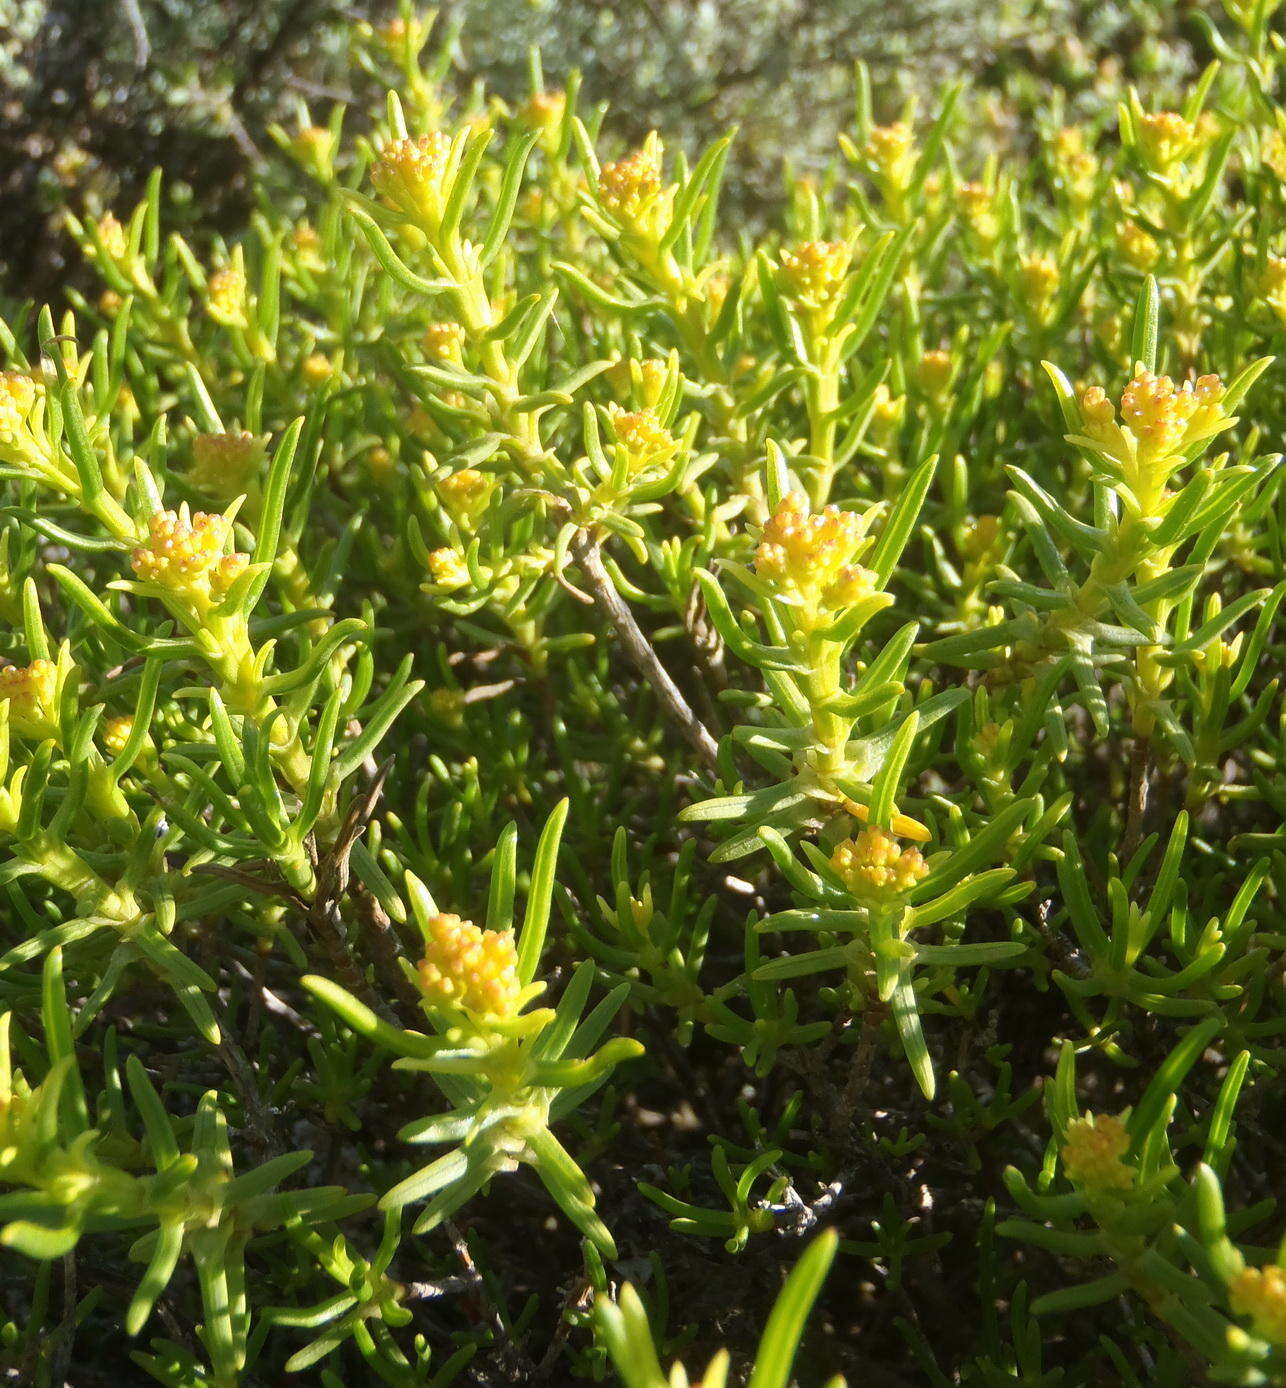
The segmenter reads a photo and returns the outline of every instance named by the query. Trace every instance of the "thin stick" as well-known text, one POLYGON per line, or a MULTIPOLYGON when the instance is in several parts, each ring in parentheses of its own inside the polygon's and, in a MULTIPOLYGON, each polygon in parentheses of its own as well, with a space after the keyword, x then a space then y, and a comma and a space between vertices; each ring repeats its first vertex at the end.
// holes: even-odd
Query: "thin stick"
POLYGON ((714 738, 695 714, 659 660, 651 644, 641 631, 628 607, 620 597, 603 565, 598 544, 582 530, 572 543, 571 551, 580 569, 586 586, 607 618, 629 657, 651 686, 667 715, 677 726, 708 767, 716 768, 718 747, 714 738))

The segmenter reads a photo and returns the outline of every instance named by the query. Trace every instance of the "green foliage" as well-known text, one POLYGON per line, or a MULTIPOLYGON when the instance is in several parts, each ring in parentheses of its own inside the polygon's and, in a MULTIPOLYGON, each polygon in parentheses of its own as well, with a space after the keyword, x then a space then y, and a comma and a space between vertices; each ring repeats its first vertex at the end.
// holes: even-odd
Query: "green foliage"
POLYGON ((714 1384, 896 1384, 1286 1383, 1286 1268, 1280 1207, 1283 995, 1282 469, 1286 134, 1273 3, 1231 0, 1198 27, 1219 58, 1189 89, 1101 79, 1097 105, 1053 83, 1008 87, 1022 140, 987 94, 960 82, 880 125, 866 68, 834 160, 818 178, 788 178, 780 224, 760 235, 727 202, 732 136, 676 156, 655 133, 622 153, 574 74, 553 91, 533 53, 522 102, 452 94, 450 35, 416 12, 352 32, 356 69, 391 89, 380 111, 299 109, 275 130, 249 222, 233 236, 180 230, 160 176, 128 214, 68 206, 64 222, 99 286, 0 328, 0 1038, 0 1265, 31 1330, 0 1326, 0 1363, 21 1381, 52 1385, 91 1370, 181 1385, 603 1381, 680 1388, 696 1355, 714 1384))

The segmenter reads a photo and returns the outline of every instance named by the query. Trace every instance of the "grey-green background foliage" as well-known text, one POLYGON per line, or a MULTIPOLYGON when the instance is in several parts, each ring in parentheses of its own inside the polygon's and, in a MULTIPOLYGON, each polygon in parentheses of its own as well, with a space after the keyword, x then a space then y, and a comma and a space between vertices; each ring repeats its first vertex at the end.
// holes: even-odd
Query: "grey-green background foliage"
MULTIPOLYGON (((454 45, 454 78, 462 87, 478 80, 504 98, 526 91, 528 48, 540 46, 550 86, 579 66, 590 98, 611 103, 610 127, 627 141, 654 127, 691 148, 734 125, 740 130, 729 193, 732 212, 753 219, 780 194, 783 161, 801 169, 820 166, 850 105, 854 62, 869 63, 881 116, 891 119, 910 97, 958 73, 1003 94, 1053 78, 1091 112, 1104 63, 1180 78, 1204 59, 1190 4, 1169 0, 553 0, 450 0, 440 7, 441 33, 454 45)), ((66 245, 50 216, 61 184, 72 186, 72 200, 101 205, 131 200, 154 165, 166 170, 174 200, 194 224, 235 227, 247 213, 249 172, 267 142, 266 126, 298 97, 326 110, 332 101, 367 101, 375 94, 353 90, 344 28, 354 17, 378 22, 396 10, 392 0, 0 0, 0 282, 14 298, 49 298, 67 271, 66 245)))

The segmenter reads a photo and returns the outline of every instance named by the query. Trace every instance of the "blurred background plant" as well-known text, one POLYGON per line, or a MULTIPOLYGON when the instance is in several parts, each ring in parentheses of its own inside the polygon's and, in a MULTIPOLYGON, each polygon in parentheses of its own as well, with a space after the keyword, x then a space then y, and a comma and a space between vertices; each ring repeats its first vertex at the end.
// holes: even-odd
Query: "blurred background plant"
MULTIPOLYGON (((439 8, 453 53, 446 88, 484 84, 489 92, 510 100, 524 92, 528 46, 541 47, 551 83, 562 83, 576 66, 590 101, 610 101, 609 129, 632 144, 653 128, 674 131, 689 153, 736 126, 739 153, 723 196, 741 216, 760 226, 783 197, 782 166, 819 175, 851 110, 853 64, 870 65, 880 119, 891 119, 910 95, 928 99, 945 78, 964 71, 999 97, 1057 82, 1068 94, 1070 119, 1110 104, 1120 79, 1178 80, 1200 67, 1210 54, 1187 0, 899 0, 446 0, 439 8)), ((104 207, 136 198, 154 167, 165 172, 179 222, 231 229, 254 202, 250 182, 271 147, 266 129, 299 99, 346 101, 360 113, 378 98, 378 85, 348 61, 353 21, 381 22, 397 10, 393 0, 37 0, 0 1, 0 289, 43 299, 78 263, 56 217, 65 195, 104 207)), ((999 128, 1013 119, 999 99, 994 112, 999 128)))

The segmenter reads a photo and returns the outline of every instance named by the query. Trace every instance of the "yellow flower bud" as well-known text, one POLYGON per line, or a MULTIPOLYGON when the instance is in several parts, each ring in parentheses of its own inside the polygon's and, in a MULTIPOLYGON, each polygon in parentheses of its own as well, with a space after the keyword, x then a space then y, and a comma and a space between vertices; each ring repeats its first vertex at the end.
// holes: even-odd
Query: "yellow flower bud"
POLYGON ((58 734, 56 698, 57 666, 47 659, 36 659, 26 667, 12 666, 0 667, 0 700, 9 702, 9 723, 22 734, 33 738, 47 738, 58 734))
POLYGON ((217 322, 226 327, 247 327, 248 295, 245 273, 238 266, 230 265, 219 270, 210 277, 207 289, 207 312, 217 322))
POLYGON ((301 267, 315 273, 324 269, 324 262, 321 255, 321 239, 316 229, 307 223, 302 223, 292 231, 290 239, 291 246, 301 267))
POLYGON ((785 297, 809 307, 820 308, 832 304, 843 292, 852 256, 852 248, 844 241, 809 241, 781 253, 779 279, 785 297))
POLYGON ((448 590, 456 589, 469 585, 471 581, 469 570, 464 558, 459 552, 449 547, 441 547, 428 554, 428 565, 432 581, 435 585, 448 590))
POLYGON ((563 91, 544 91, 533 94, 518 110, 518 120, 522 125, 541 132, 541 143, 548 149, 555 146, 560 133, 566 108, 566 97, 563 91))
POLYGON ((335 134, 331 129, 310 124, 301 128, 289 139, 288 150, 305 169, 321 180, 327 180, 333 170, 333 163, 337 142, 335 134))
POLYGON ((301 372, 306 383, 311 386, 318 386, 325 383, 333 373, 333 366, 327 357, 321 353, 312 353, 301 362, 301 372))
MULTIPOLYGON (((117 264, 125 258, 128 252, 128 238, 124 227, 112 213, 108 212, 96 222, 95 227, 102 249, 102 254, 112 263, 117 264)), ((97 247, 90 247, 90 258, 96 258, 98 254, 97 247)))
POLYGON ((106 719, 101 728, 101 737, 105 750, 115 757, 123 751, 133 729, 135 719, 130 715, 121 715, 106 719))
POLYGON ((1260 282, 1260 289, 1268 306, 1280 321, 1286 322, 1286 257, 1269 254, 1260 282))
POLYGON ((1157 172, 1165 172, 1197 150, 1202 143, 1203 129, 1174 112, 1145 113, 1137 123, 1137 132, 1144 159, 1157 172))
POLYGON ((425 923, 426 953, 418 968, 418 980, 424 996, 431 1005, 468 1012, 480 1018, 506 1018, 512 1016, 520 1003, 522 989, 517 970, 517 954, 512 933, 483 930, 453 914, 436 914, 425 923))
POLYGON ((975 236, 985 244, 991 243, 998 234, 998 225, 994 210, 994 194, 990 188, 979 182, 965 182, 958 188, 957 201, 961 215, 975 236))
POLYGON ((441 130, 417 136, 394 140, 385 145, 371 173, 371 182, 386 203, 432 232, 439 226, 445 206, 450 177, 454 171, 453 144, 451 137, 441 130))
POLYGON ((1122 256, 1130 266, 1141 273, 1147 273, 1154 268, 1160 257, 1160 248, 1155 238, 1143 228, 1134 222, 1126 221, 1116 229, 1116 244, 1122 256))
POLYGON ((626 458, 629 472, 634 475, 651 467, 661 467, 671 462, 679 448, 678 442, 650 408, 627 412, 615 403, 609 407, 611 422, 618 446, 626 458))
POLYGON ((854 896, 872 904, 887 904, 914 888, 928 873, 929 867, 917 848, 901 849, 894 833, 879 826, 869 826, 836 847, 829 862, 831 867, 854 896))
POLYGON ((1020 272, 1024 291, 1032 305, 1038 312, 1048 307, 1058 291, 1060 280, 1060 273, 1057 261, 1050 255, 1034 254, 1023 257, 1020 262, 1020 272))
POLYGON ((658 135, 653 131, 641 147, 622 159, 602 166, 598 182, 598 196, 602 207, 635 233, 657 240, 668 228, 675 190, 662 186, 663 147, 658 135))
POLYGON ((14 371, 1 371, 0 376, 0 447, 13 444, 27 437, 30 418, 41 392, 42 387, 28 375, 14 371))
POLYGON ((865 149, 866 156, 882 182, 892 190, 904 190, 909 184, 916 160, 913 134, 908 124, 900 121, 886 126, 872 127, 865 149))
POLYGON ((1280 180, 1286 181, 1286 135, 1279 128, 1274 128, 1269 134, 1264 144, 1263 153, 1264 162, 1280 180))
POLYGON ((1127 1190, 1132 1186, 1136 1172, 1122 1160, 1129 1149, 1129 1135, 1121 1119, 1113 1116, 1088 1114, 1069 1123, 1061 1155, 1066 1173, 1074 1185, 1094 1190, 1127 1190))
POLYGON ((1261 1269, 1248 1267, 1235 1275, 1228 1285, 1229 1305, 1235 1315, 1250 1317, 1256 1334, 1278 1348, 1286 1348, 1286 1269, 1276 1265, 1270 1265, 1261 1269))
POLYGON ((460 362, 466 337, 464 328, 459 323, 452 321, 438 321, 428 325, 422 339, 424 347, 430 356, 438 360, 460 362))
POLYGON ((447 509, 459 520, 474 520, 486 507, 494 486, 494 478, 476 469, 465 468, 443 479, 438 485, 439 495, 447 509))
POLYGON ((954 366, 950 352, 943 349, 932 349, 924 354, 915 369, 916 381, 925 393, 933 399, 940 401, 945 398, 951 383, 954 372, 954 366))

